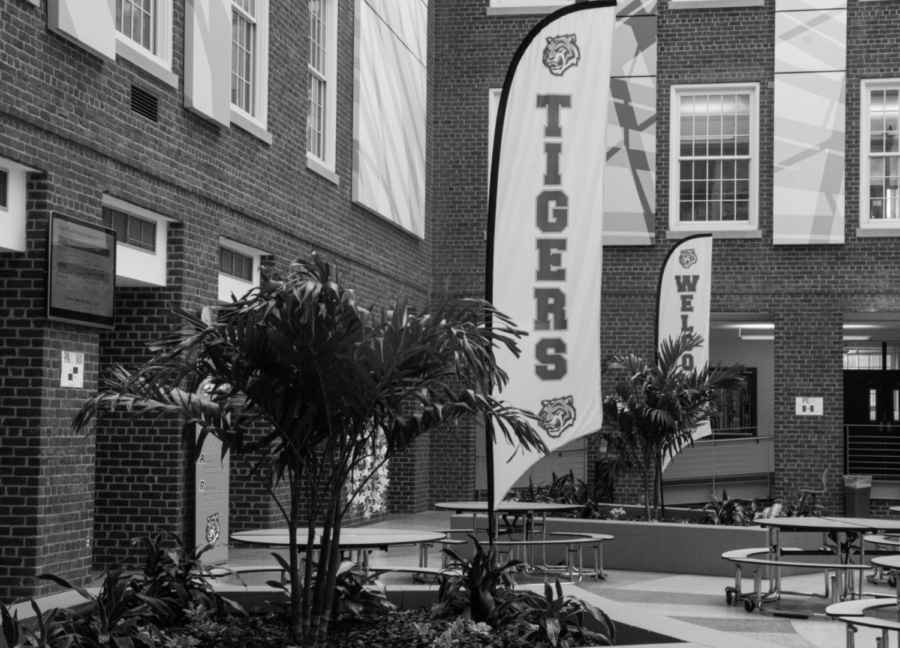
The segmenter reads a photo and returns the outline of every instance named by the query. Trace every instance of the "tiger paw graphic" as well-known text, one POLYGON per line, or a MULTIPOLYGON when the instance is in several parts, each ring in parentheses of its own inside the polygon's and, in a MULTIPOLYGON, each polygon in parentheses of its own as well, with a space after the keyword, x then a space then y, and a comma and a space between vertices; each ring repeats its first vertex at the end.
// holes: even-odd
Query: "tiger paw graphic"
POLYGON ((548 400, 541 400, 542 407, 538 415, 538 424, 551 438, 557 438, 566 430, 573 426, 577 415, 572 395, 548 400))

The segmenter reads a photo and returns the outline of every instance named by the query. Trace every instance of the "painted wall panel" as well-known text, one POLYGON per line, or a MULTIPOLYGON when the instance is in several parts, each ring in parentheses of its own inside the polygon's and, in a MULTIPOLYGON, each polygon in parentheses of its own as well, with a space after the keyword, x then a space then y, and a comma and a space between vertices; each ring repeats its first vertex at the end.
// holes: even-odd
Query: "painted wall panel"
POLYGON ((604 243, 610 245, 651 245, 655 237, 656 116, 656 78, 650 77, 629 79, 612 79, 608 119, 606 167, 604 173, 604 243))
POLYGON ((846 0, 776 0, 775 6, 776 12, 787 11, 796 11, 816 9, 822 10, 825 9, 847 9, 847 4, 846 0))
POLYGON ((203 555, 204 562, 212 564, 227 562, 228 558, 229 516, 229 455, 221 456, 222 443, 210 434, 204 441, 202 451, 195 464, 195 482, 196 486, 195 511, 195 547, 210 543, 215 546, 203 555))
POLYGON ((48 0, 48 25, 49 29, 84 49, 101 58, 114 62, 116 57, 115 0, 48 0))
POLYGON ((620 16, 647 15, 656 15, 657 11, 657 0, 620 0, 617 15, 620 16))
POLYGON ((185 108, 224 127, 230 126, 231 98, 231 0, 185 0, 185 108))
POLYGON ((774 163, 774 244, 839 244, 844 242, 845 130, 845 101, 846 81, 844 72, 828 73, 786 74, 775 76, 774 163))
POLYGON ((637 16, 617 19, 614 33, 613 54, 611 69, 611 77, 655 76, 657 68, 657 16, 637 16))
MULTIPOLYGON (((353 200, 420 236, 424 236, 425 156, 426 67, 366 0, 357 0, 357 15, 355 71, 353 200)), ((420 41, 425 42, 425 24, 421 23, 420 41)))
POLYGON ((26 234, 27 230, 27 171, 20 166, 7 163, 0 159, 0 170, 8 172, 7 183, 6 207, 0 207, 0 251, 25 252, 27 248, 26 234))
POLYGON ((843 10, 831 10, 827 11, 801 11, 775 13, 775 73, 793 72, 838 71, 846 69, 846 27, 847 13, 843 10))
POLYGON ((400 40, 424 66, 427 62, 427 5, 420 0, 363 0, 384 22, 400 40))

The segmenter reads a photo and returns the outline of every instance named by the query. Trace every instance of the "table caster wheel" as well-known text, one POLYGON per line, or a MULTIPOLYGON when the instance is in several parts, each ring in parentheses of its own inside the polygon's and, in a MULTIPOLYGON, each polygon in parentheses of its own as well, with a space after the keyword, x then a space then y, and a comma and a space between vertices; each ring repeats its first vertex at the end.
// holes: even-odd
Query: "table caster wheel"
POLYGON ((725 599, 727 605, 732 605, 734 601, 734 593, 732 588, 725 588, 725 599))
POLYGON ((749 613, 753 612, 756 607, 756 605, 754 601, 750 599, 745 599, 744 602, 744 607, 745 611, 749 613))

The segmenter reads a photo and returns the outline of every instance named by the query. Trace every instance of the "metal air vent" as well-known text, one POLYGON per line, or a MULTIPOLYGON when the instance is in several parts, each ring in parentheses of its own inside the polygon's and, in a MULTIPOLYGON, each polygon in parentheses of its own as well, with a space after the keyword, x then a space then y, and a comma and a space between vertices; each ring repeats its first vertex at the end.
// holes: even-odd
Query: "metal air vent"
POLYGON ((8 208, 8 171, 0 168, 0 208, 8 208))
POLYGON ((159 102, 158 98, 137 86, 131 86, 131 110, 154 122, 158 122, 158 106, 159 102))

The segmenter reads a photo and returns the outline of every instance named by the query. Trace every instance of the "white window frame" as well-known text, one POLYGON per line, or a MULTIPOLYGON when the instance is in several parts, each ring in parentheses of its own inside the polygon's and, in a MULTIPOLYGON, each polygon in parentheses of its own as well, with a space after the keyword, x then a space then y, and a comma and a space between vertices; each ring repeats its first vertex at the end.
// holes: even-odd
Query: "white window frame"
POLYGON ((900 79, 896 78, 889 79, 876 79, 862 80, 860 88, 860 150, 859 159, 860 163, 859 200, 860 229, 879 229, 900 230, 900 218, 894 219, 870 219, 869 212, 870 185, 869 170, 870 124, 870 114, 871 90, 888 89, 900 89, 900 79))
POLYGON ((696 84, 672 86, 670 92, 669 213, 669 227, 672 232, 742 232, 759 230, 759 83, 722 83, 720 84, 696 84), (749 91, 751 95, 749 221, 694 221, 681 223, 680 218, 680 97, 687 95, 700 95, 745 92, 749 91))
POLYGON ((261 258, 267 254, 260 250, 220 236, 218 247, 228 249, 253 258, 253 282, 248 282, 234 276, 225 274, 219 271, 219 256, 217 248, 216 255, 216 271, 218 278, 218 302, 223 303, 231 303, 231 293, 239 298, 253 288, 259 285, 261 258))
MULTIPOLYGON (((156 0, 155 30, 155 41, 156 53, 152 52, 116 29, 116 51, 117 57, 127 60, 139 68, 174 88, 178 88, 178 77, 172 69, 173 35, 173 0, 156 0)), ((116 13, 118 13, 118 3, 116 3, 116 13)))
POLYGON ((156 223, 156 238, 154 251, 130 245, 121 241, 117 241, 116 262, 117 286, 167 286, 167 246, 168 224, 174 220, 142 207, 104 193, 101 202, 103 206, 156 223))
MULTIPOLYGON (((267 128, 268 98, 269 38, 269 0, 256 0, 255 35, 255 49, 254 82, 252 90, 254 107, 254 114, 250 113, 230 102, 231 123, 252 134, 271 145, 272 139, 267 128)), ((229 0, 232 11, 238 11, 232 0, 229 0)), ((232 69, 229 64, 229 84, 231 79, 232 69)), ((229 88, 229 98, 232 93, 229 88)))
MULTIPOLYGON (((325 135, 324 140, 325 156, 321 157, 310 151, 310 143, 307 141, 307 167, 333 181, 337 180, 335 169, 336 157, 335 153, 336 141, 336 119, 337 31, 338 11, 337 0, 325 0, 325 7, 327 28, 325 36, 326 40, 325 82, 326 86, 324 126, 325 135)), ((308 60, 307 77, 305 81, 308 87, 310 74, 316 74, 308 60)), ((309 97, 307 103, 307 120, 309 117, 309 97)))

